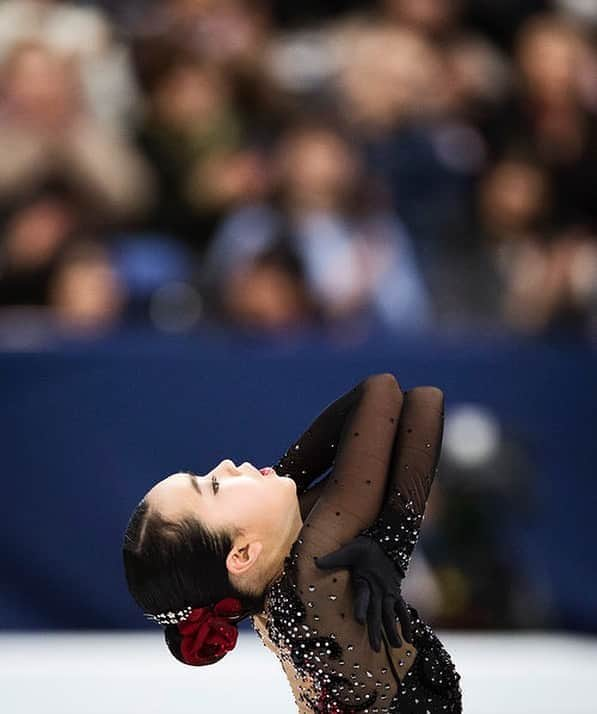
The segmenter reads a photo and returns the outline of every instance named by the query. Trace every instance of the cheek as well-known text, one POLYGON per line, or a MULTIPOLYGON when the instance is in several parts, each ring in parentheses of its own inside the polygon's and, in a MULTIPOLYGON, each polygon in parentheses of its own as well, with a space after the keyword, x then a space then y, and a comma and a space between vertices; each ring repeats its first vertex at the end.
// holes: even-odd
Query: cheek
POLYGON ((277 529, 285 520, 297 501, 295 484, 288 479, 272 480, 261 481, 249 480, 244 482, 236 481, 223 496, 213 514, 221 522, 243 528, 263 527, 277 529))
POLYGON ((271 479, 262 483, 255 484, 251 492, 246 494, 246 500, 242 503, 254 520, 273 528, 279 528, 280 519, 284 518, 291 507, 293 495, 294 485, 290 483, 292 490, 286 482, 271 479))
POLYGON ((298 502, 296 494, 296 487, 293 481, 289 479, 280 479, 270 484, 270 492, 271 514, 272 519, 279 523, 281 519, 285 520, 298 502))
POLYGON ((277 508, 275 500, 270 489, 265 488, 266 484, 251 480, 243 482, 239 480, 224 494, 221 502, 226 514, 227 519, 239 528, 252 527, 256 524, 269 522, 273 511, 277 508))

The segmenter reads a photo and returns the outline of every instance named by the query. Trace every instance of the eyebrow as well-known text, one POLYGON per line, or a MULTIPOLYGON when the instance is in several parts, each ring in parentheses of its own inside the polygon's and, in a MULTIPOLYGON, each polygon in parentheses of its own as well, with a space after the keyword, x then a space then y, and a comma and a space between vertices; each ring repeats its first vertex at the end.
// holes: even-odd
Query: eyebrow
POLYGON ((202 495, 202 492, 198 483, 195 476, 193 475, 189 475, 188 477, 192 486, 196 491, 199 495, 202 495))

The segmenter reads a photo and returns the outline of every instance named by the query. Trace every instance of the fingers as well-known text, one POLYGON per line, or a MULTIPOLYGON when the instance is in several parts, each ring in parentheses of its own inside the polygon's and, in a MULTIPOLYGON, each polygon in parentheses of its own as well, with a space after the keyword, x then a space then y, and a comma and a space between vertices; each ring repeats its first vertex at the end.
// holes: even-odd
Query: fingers
POLYGON ((402 634, 404 638, 407 642, 412 643, 412 625, 409 611, 403 598, 399 597, 395 604, 395 611, 401 626, 402 634))
POLYGON ((334 569, 347 568, 353 564, 353 559, 351 556, 350 543, 329 554, 321 557, 316 558, 315 562, 318 568, 327 570, 330 569, 334 569))
POLYGON ((367 581, 360 579, 356 579, 353 583, 354 599, 354 614, 355 618, 360 624, 364 625, 366 621, 366 617, 370 599, 370 589, 367 581))
POLYGON ((382 612, 383 626, 388 640, 392 647, 400 647, 402 642, 398 633, 396 624, 395 601, 393 597, 385 597, 383 603, 382 612))
POLYGON ((370 600, 367 618, 369 640, 372 648, 377 652, 379 652, 381 648, 382 605, 381 597, 374 592, 370 600))

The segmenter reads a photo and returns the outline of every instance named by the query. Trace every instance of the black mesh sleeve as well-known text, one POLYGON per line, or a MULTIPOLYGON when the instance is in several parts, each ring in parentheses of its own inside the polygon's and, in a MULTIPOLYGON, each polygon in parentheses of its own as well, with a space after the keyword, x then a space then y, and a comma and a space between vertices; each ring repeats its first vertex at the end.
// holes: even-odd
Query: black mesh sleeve
POLYGON ((381 512, 373 524, 362 533, 378 541, 385 551, 405 573, 418 537, 429 492, 437 470, 443 431, 443 393, 434 387, 418 387, 408 392, 405 397, 396 439, 390 463, 388 486, 381 512))
POLYGON ((313 482, 323 475, 333 466, 343 428, 355 407, 362 401, 367 380, 365 380, 327 406, 300 437, 289 447, 274 467, 277 473, 282 476, 288 476, 296 482, 298 495, 303 494, 313 482))

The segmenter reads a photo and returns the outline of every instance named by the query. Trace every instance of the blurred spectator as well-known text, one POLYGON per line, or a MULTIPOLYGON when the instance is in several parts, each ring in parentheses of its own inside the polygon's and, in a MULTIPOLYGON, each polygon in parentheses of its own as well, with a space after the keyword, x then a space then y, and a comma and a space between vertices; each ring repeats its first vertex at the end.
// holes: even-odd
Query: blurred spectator
POLYGON ((412 232, 420 255, 425 264, 436 248, 439 233, 444 224, 463 212, 468 204, 471 190, 485 160, 485 148, 481 134, 467 117, 468 87, 463 79, 459 84, 454 79, 456 61, 452 67, 440 50, 412 30, 379 27, 357 28, 344 35, 346 61, 339 78, 338 86, 343 110, 365 152, 369 170, 388 186, 395 210, 412 232))
POLYGON ((531 334, 545 334, 550 331, 581 335, 587 333, 594 315, 595 286, 597 246, 591 236, 577 231, 558 233, 550 229, 552 194, 548 173, 538 164, 521 158, 512 157, 497 163, 488 173, 480 187, 477 211, 468 229, 460 232, 452 225, 446 229, 446 241, 432 281, 440 313, 446 322, 459 321, 480 326, 500 325, 531 334))
POLYGON ((27 43, 14 47, 0 70, 0 201, 5 203, 52 178, 58 177, 86 197, 90 212, 101 217, 104 222, 124 220, 145 209, 150 198, 151 178, 143 161, 125 142, 97 124, 89 113, 81 95, 77 64, 41 44, 27 43))
POLYGON ((59 0, 6 0, 0 4, 0 62, 4 61, 16 46, 26 43, 40 43, 78 64, 81 73, 82 87, 94 118, 107 122, 117 129, 125 126, 135 108, 136 94, 127 48, 116 41, 114 30, 106 18, 97 7, 85 6, 59 0))
POLYGON ((236 326, 259 331, 276 332, 293 330, 314 324, 317 319, 317 308, 310 296, 300 263, 292 253, 281 246, 275 246, 271 249, 259 255, 251 262, 238 268, 231 273, 222 290, 222 304, 224 317, 236 326))
POLYGON ((320 307, 323 317, 328 320, 348 319, 367 313, 391 327, 422 328, 430 318, 426 291, 416 265, 408 235, 393 215, 377 205, 364 178, 358 157, 341 135, 325 125, 307 124, 291 128, 279 143, 274 161, 276 189, 269 204, 246 206, 228 219, 217 236, 206 263, 208 281, 220 286, 240 266, 246 266, 272 247, 282 234, 302 264, 311 295, 320 307))
POLYGON ((509 243, 513 244, 539 237, 538 232, 545 228, 547 221, 552 198, 548 174, 537 163, 513 156, 495 164, 481 182, 479 199, 482 221, 487 231, 491 233, 495 243, 505 244, 509 243))
POLYGON ((226 79, 230 93, 234 94, 237 106, 242 108, 245 120, 258 137, 268 132, 274 120, 280 98, 277 89, 264 70, 264 58, 272 30, 268 3, 257 0, 205 0, 188 2, 188 0, 169 0, 152 5, 152 9, 135 28, 134 51, 141 76, 149 78, 170 65, 172 56, 187 56, 219 70, 226 79))
POLYGON ((597 183, 597 131, 596 127, 597 59, 593 49, 579 30, 556 15, 537 16, 523 26, 519 35, 516 54, 520 75, 519 91, 514 99, 496 119, 491 137, 494 149, 498 153, 513 149, 531 151, 549 170, 554 186, 553 196, 555 212, 554 217, 561 226, 576 222, 593 225, 597 218, 597 204, 595 200, 595 187, 597 183))
POLYGON ((204 248, 222 212, 243 200, 249 200, 260 193, 261 168, 259 155, 243 146, 243 122, 234 106, 230 85, 225 73, 212 64, 185 53, 178 53, 165 62, 155 75, 146 74, 144 85, 148 93, 147 115, 140 131, 140 144, 159 177, 160 194, 152 224, 185 239, 194 250, 200 251, 204 248))
POLYGON ((48 300, 48 284, 59 256, 66 245, 73 239, 81 220, 80 206, 71 192, 61 185, 48 185, 21 199, 4 217, 0 239, 0 306, 15 305, 46 305, 48 300))
POLYGON ((442 39, 454 30, 457 25, 463 0, 380 0, 379 5, 384 17, 389 21, 394 22, 412 29, 433 39, 442 39))
MULTIPOLYGON (((267 4, 256 0, 202 0, 198 2, 185 0, 167 0, 156 10, 163 24, 163 30, 177 37, 186 50, 199 53, 215 64, 238 67, 242 64, 251 63, 259 59, 263 43, 270 29, 270 20, 267 4)), ((155 22, 156 30, 160 22, 155 22)))
POLYGON ((56 327, 80 330, 103 328, 116 322, 124 303, 125 296, 123 288, 112 267, 107 253, 100 243, 82 238, 80 208, 75 198, 62 187, 48 186, 25 200, 7 216, 0 242, 0 309, 12 308, 37 307, 36 320, 40 325, 54 322, 56 327))
POLYGON ((49 307, 60 328, 72 332, 97 334, 115 326, 120 319, 126 297, 123 288, 111 263, 107 252, 101 244, 94 241, 85 240, 74 245, 64 252, 51 280, 49 288, 49 307))
POLYGON ((506 58, 493 46, 480 36, 468 33, 455 36, 443 49, 452 95, 452 112, 476 126, 482 129, 510 94, 513 82, 513 74, 506 58))
POLYGON ((364 26, 358 24, 341 27, 337 42, 342 43, 343 66, 339 79, 339 86, 349 121, 367 133, 393 130, 410 121, 441 113, 449 99, 441 58, 430 44, 416 33, 410 30, 379 25, 364 26))
POLYGON ((474 324, 478 327, 506 326, 505 303, 510 292, 509 285, 523 255, 533 247, 541 245, 544 230, 547 224, 550 199, 550 186, 547 174, 537 165, 522 158, 513 157, 496 164, 488 171, 479 188, 477 202, 468 220, 446 225, 442 233, 443 243, 432 267, 430 284, 433 288, 441 320, 449 324, 474 324))
POLYGON ((504 297, 504 312, 509 325, 531 334, 545 334, 587 336, 594 327, 596 311, 597 281, 597 244, 595 237, 581 232, 566 232, 559 235, 548 245, 529 245, 519 256, 518 261, 512 266, 508 289, 504 297))

